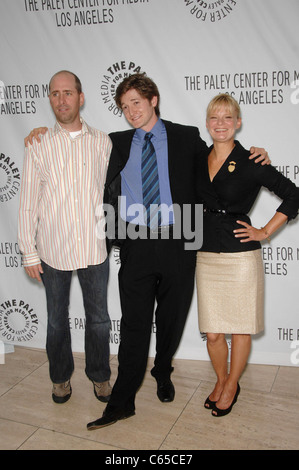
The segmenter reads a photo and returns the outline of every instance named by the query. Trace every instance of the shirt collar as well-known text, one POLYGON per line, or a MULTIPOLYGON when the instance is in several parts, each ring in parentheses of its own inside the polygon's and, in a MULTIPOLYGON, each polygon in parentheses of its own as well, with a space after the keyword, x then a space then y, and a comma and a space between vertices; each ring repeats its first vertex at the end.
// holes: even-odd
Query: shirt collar
MULTIPOLYGON (((161 134, 163 131, 164 125, 161 119, 159 117, 158 120, 153 127, 150 132, 152 133, 155 138, 159 138, 161 134)), ((143 141, 145 136, 148 132, 140 128, 138 129, 136 129, 135 135, 142 141, 143 141)))
MULTIPOLYGON (((56 121, 54 128, 54 134, 56 134, 60 132, 62 132, 66 134, 69 134, 69 131, 62 127, 60 123, 56 121)), ((82 117, 80 117, 80 121, 82 125, 82 129, 81 130, 83 135, 90 132, 89 127, 82 117)))

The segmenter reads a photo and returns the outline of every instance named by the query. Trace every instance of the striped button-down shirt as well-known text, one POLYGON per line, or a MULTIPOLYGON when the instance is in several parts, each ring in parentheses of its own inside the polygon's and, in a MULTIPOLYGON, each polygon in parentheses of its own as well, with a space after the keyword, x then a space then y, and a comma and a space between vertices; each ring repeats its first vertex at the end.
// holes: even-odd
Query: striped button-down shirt
POLYGON ((102 203, 105 179, 112 145, 110 138, 105 133, 90 127, 81 118, 82 126, 82 131, 75 139, 64 129, 58 123, 43 136, 40 144, 35 141, 25 149, 25 154, 20 199, 18 238, 19 247, 22 253, 24 266, 38 265, 42 259, 46 264, 60 270, 74 270, 101 263, 106 259, 107 255, 105 239, 103 231, 104 223, 104 216, 102 203))

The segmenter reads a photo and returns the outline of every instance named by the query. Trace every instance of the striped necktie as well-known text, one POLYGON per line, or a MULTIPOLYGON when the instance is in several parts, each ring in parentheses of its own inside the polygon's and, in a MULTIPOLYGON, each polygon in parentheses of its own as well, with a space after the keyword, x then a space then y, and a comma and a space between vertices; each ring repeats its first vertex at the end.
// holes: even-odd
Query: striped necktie
POLYGON ((142 150, 141 173, 142 177, 143 202, 146 212, 146 223, 151 229, 155 228, 161 224, 161 213, 159 209, 160 203, 160 198, 159 179, 156 154, 152 141, 151 143, 152 133, 147 133, 144 138, 144 142, 142 150))

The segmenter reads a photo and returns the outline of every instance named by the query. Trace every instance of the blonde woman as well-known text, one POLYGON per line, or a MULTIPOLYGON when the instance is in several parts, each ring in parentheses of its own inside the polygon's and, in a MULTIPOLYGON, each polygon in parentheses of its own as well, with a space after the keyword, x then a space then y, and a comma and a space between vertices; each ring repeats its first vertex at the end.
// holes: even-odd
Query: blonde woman
POLYGON ((263 332, 264 277, 260 242, 268 238, 287 221, 296 217, 299 205, 299 188, 270 165, 263 166, 248 159, 249 152, 234 138, 242 123, 239 104, 229 94, 219 94, 211 101, 207 109, 206 126, 213 140, 213 146, 208 150, 206 158, 200 160, 197 186, 199 198, 204 204, 203 245, 197 256, 197 282, 199 321, 200 331, 207 334, 207 344, 208 352, 217 376, 217 381, 213 390, 206 400, 204 406, 211 411, 213 416, 219 417, 228 414, 237 400, 240 390, 239 379, 247 362, 251 347, 251 335, 263 332), (263 185, 283 200, 273 217, 261 228, 253 227, 247 214, 253 205, 260 190, 263 185), (230 370, 228 373, 228 346, 225 338, 225 334, 231 334, 231 347, 230 370))

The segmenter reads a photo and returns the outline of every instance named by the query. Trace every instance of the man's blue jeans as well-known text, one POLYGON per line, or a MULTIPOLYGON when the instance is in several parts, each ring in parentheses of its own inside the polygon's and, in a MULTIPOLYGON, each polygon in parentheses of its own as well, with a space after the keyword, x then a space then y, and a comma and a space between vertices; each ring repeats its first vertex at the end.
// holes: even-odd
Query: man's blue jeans
MULTIPOLYGON (((109 259, 107 258, 104 263, 77 270, 78 277, 82 291, 86 319, 85 332, 85 338, 86 374, 91 381, 102 382, 110 380, 109 349, 110 320, 107 308, 107 287, 109 272, 109 259)), ((49 361, 50 377, 53 383, 62 383, 70 379, 74 369, 74 364, 71 343, 71 337, 69 321, 69 304, 71 280, 73 271, 65 271, 54 269, 42 261, 43 274, 42 279, 46 291, 48 319, 46 347, 49 361)))

